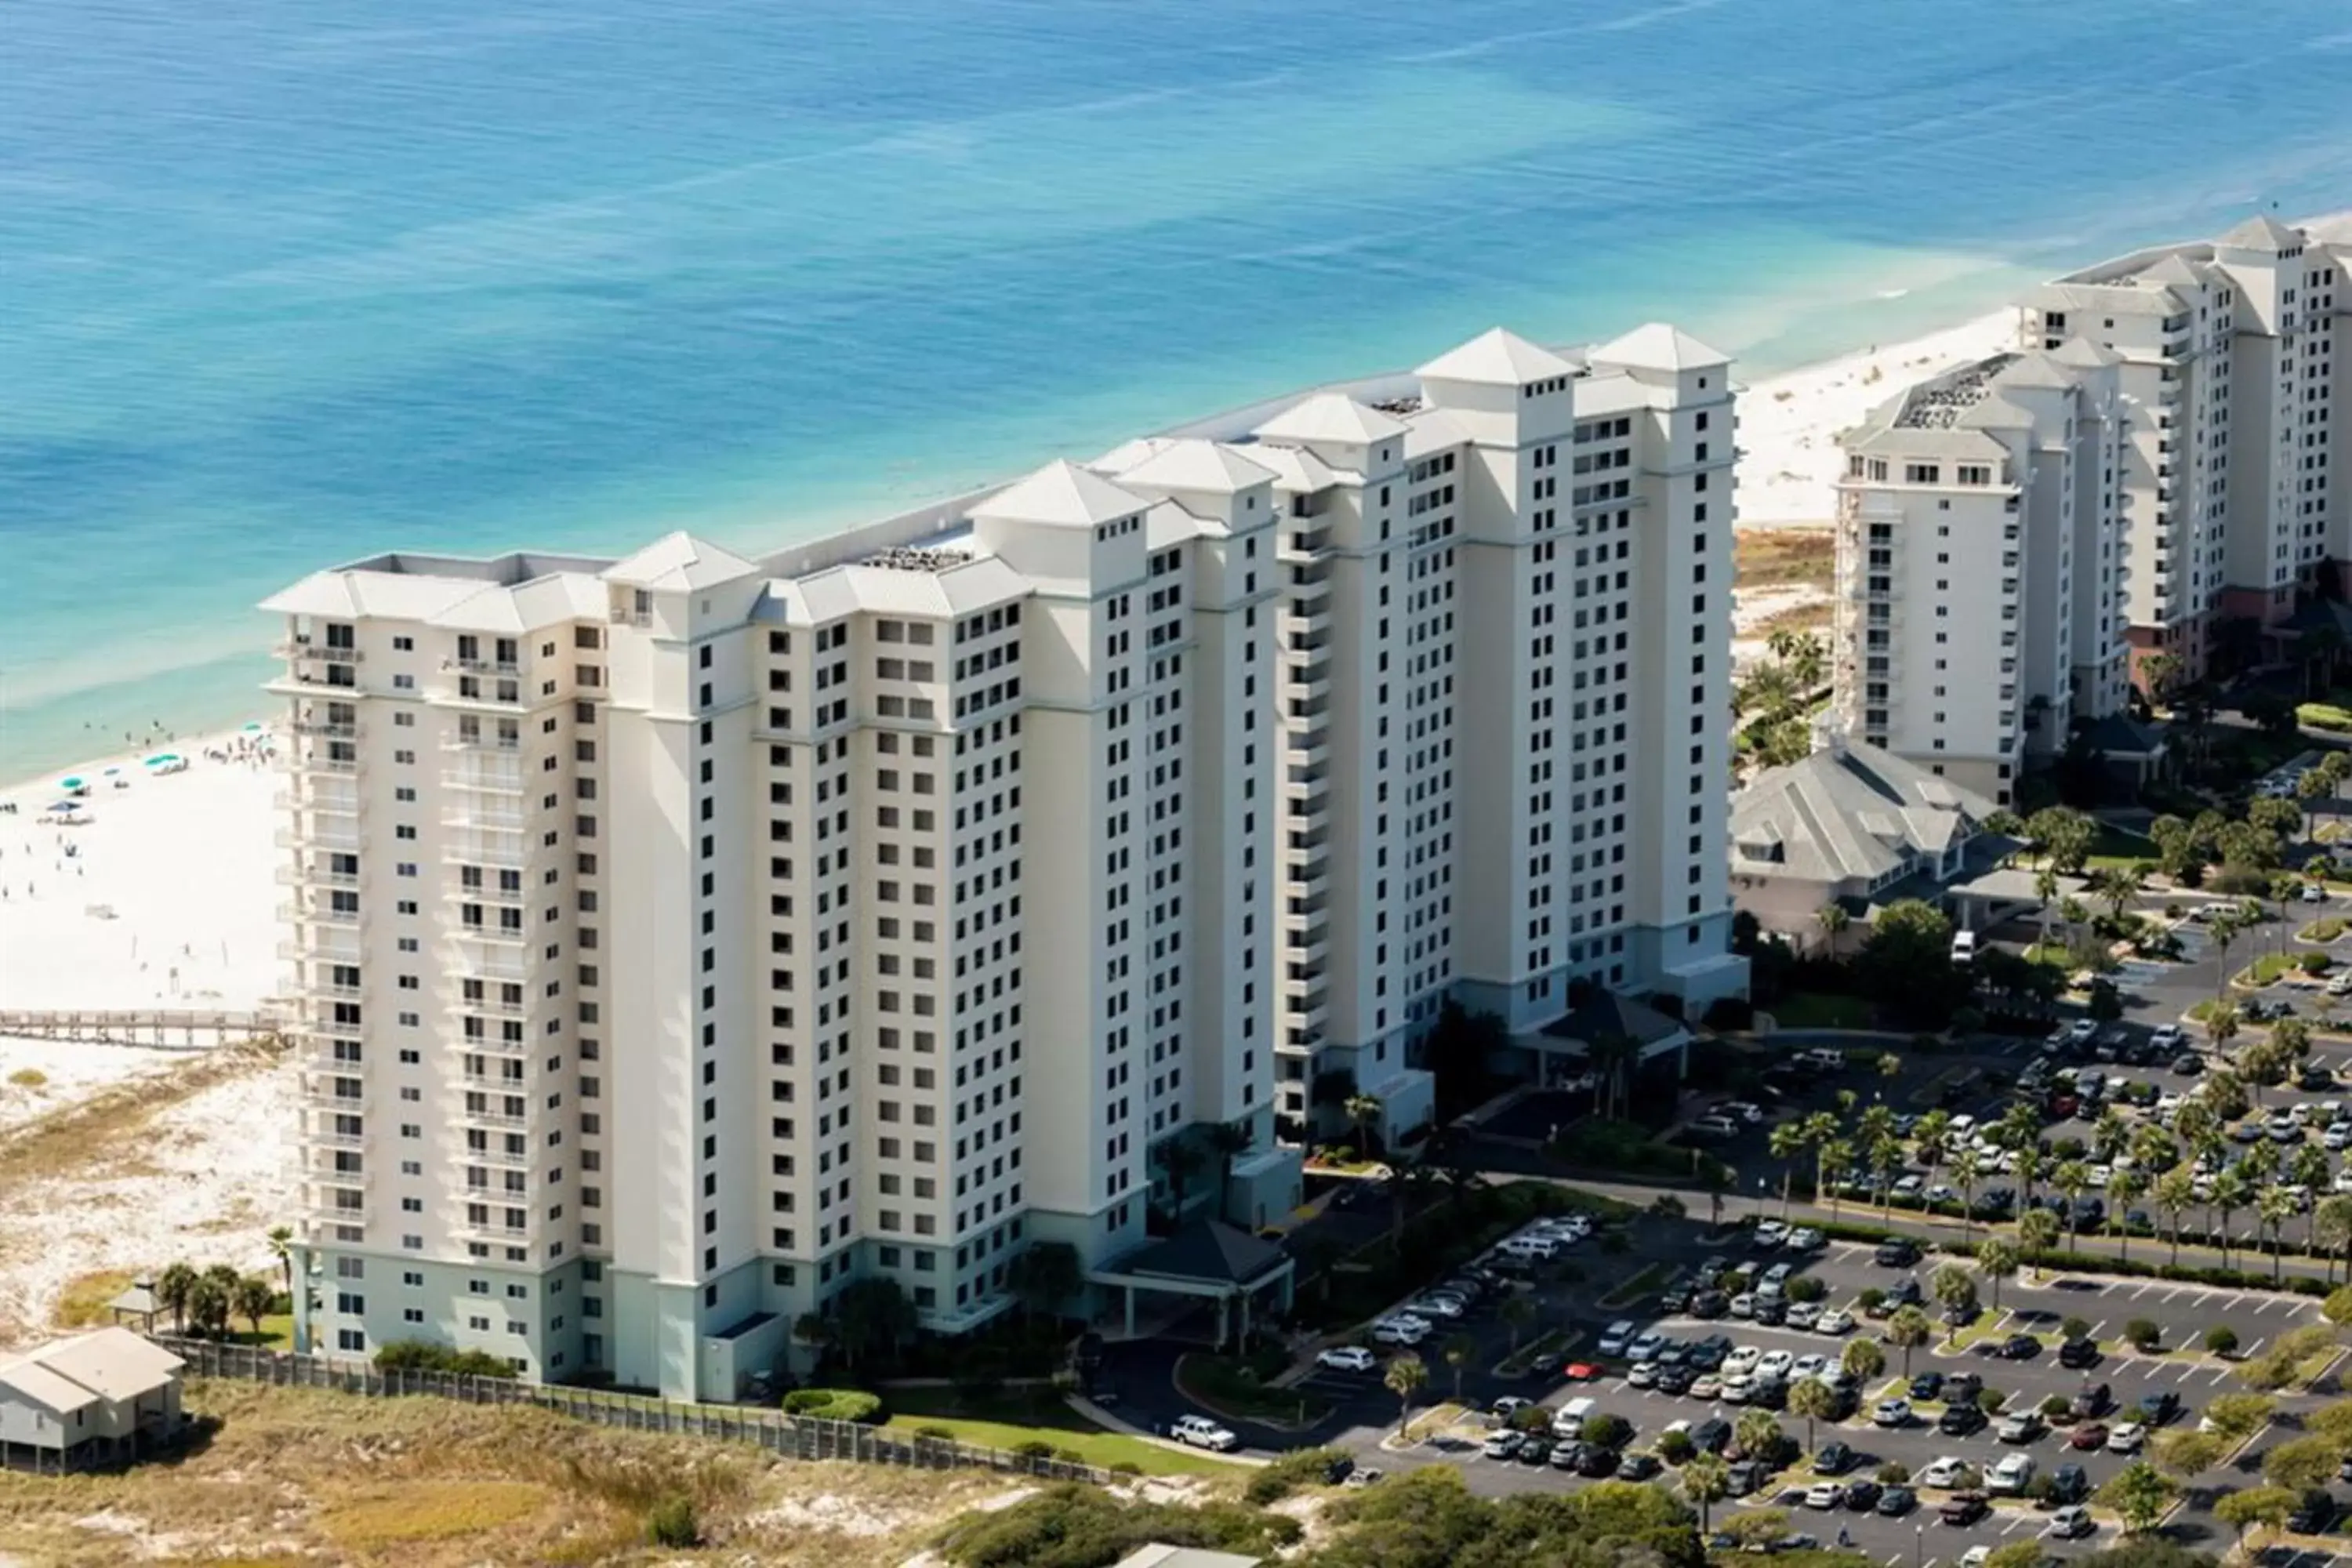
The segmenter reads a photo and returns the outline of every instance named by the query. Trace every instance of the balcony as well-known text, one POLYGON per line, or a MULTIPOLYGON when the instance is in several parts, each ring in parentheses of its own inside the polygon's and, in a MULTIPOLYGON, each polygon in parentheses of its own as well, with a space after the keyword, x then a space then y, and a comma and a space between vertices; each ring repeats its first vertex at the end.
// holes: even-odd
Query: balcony
POLYGON ((460 879, 452 880, 444 889, 444 899, 458 902, 471 902, 501 907, 522 907, 527 900, 527 890, 520 886, 511 889, 480 884, 467 884, 460 879))
POLYGON ((277 644, 273 649, 274 657, 293 661, 313 660, 331 664, 356 665, 363 660, 363 654, 356 648, 326 645, 298 637, 277 644))
POLYGON ((533 967, 527 954, 517 944, 509 946, 491 942, 460 940, 452 943, 456 950, 451 960, 451 967, 461 974, 498 980, 524 981, 530 976, 533 967))
POLYGON ((317 816, 355 816, 361 812, 362 803, 357 789, 347 787, 295 786, 278 789, 273 795, 273 805, 282 813, 300 812, 317 816))
POLYGON ((527 700, 524 687, 519 679, 505 678, 488 679, 472 675, 460 675, 455 684, 428 693, 429 700, 441 705, 473 706, 499 709, 512 709, 526 706, 527 700))
POLYGON ((519 763, 509 767, 499 767, 489 759, 484 759, 474 766, 443 771, 440 783, 447 789, 520 795, 526 790, 526 782, 519 763))
POLYGON ((519 805, 508 805, 458 796, 446 801, 439 817, 444 826, 460 829, 479 829, 520 833, 528 826, 529 815, 519 805))
POLYGON ((313 1127, 303 1133, 301 1141, 307 1145, 326 1149, 362 1149, 371 1142, 370 1137, 364 1131, 350 1132, 330 1126, 313 1127))
POLYGON ((447 847, 448 858, 458 862, 506 868, 519 868, 526 867, 530 847, 521 833, 502 834, 494 839, 477 833, 452 841, 447 847))
POLYGON ((362 918, 356 910, 340 910, 322 904, 307 904, 293 902, 278 905, 277 917, 280 924, 315 924, 357 928, 362 918))
POLYGON ((362 882, 362 873, 331 870, 323 860, 313 858, 278 867, 274 878, 281 887, 320 887, 358 888, 362 882))
POLYGON ((367 1103, 364 1079, 346 1073, 335 1074, 321 1070, 306 1074, 301 1099, 312 1109, 349 1114, 361 1114, 367 1103), (356 1085, 358 1092, 345 1093, 339 1090, 339 1085, 356 1085))
POLYGON ((362 952, 362 946, 355 932, 333 927, 305 927, 298 938, 281 942, 277 945, 277 955, 281 960, 293 963, 323 961, 359 963, 362 952))
POLYGON ((452 1112, 454 1119, 465 1124, 519 1129, 526 1127, 529 1121, 527 1115, 484 1109, 472 1109, 461 1105, 452 1112))
POLYGON ((467 1072, 461 1075, 461 1082, 465 1088, 475 1090, 503 1095, 520 1095, 527 1093, 527 1086, 521 1078, 510 1078, 500 1075, 467 1072))
POLYGON ((461 923, 450 933, 462 942, 487 943, 505 947, 527 945, 530 939, 526 929, 520 925, 461 923))
POLYGON ((441 665, 442 670, 462 672, 467 674, 515 678, 523 674, 524 666, 520 659, 501 660, 473 658, 445 658, 441 665))
POLYGON ((281 826, 274 832, 273 840, 278 847, 289 849, 305 848, 356 853, 366 847, 366 835, 357 825, 342 823, 322 823, 308 829, 299 826, 281 826))
POLYGON ((490 1016, 521 1017, 528 1015, 530 1008, 528 998, 510 1003, 489 994, 467 996, 461 982, 445 982, 437 990, 446 1008, 456 1012, 490 1016))
POLYGON ((306 714, 296 716, 289 728, 298 735, 337 740, 357 740, 361 735, 363 728, 356 721, 335 721, 306 714))
POLYGON ((457 732, 444 737, 440 743, 443 751, 454 752, 482 752, 505 753, 519 752, 523 745, 520 735, 491 734, 460 730, 457 732))
POLYGON ((283 771, 299 775, 352 775, 362 771, 357 758, 335 758, 318 749, 306 750, 295 745, 279 753, 277 765, 283 771))

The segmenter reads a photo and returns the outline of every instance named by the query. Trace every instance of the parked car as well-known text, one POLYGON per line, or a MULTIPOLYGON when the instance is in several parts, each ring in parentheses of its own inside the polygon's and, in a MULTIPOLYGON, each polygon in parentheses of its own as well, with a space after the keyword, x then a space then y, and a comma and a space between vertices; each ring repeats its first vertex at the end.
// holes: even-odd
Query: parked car
POLYGON ((2101 1358, 2101 1354, 2095 1342, 2086 1338, 2067 1340, 2060 1345, 2058 1355, 2059 1365, 2074 1370, 2085 1369, 2096 1364, 2101 1358))
POLYGON ((1908 1268, 1916 1263, 1921 1256, 1917 1244, 1906 1237, 1894 1237, 1880 1242, 1874 1251, 1874 1261, 1882 1266, 1908 1268))
POLYGON ((2145 1441, 2146 1428, 2138 1423, 2128 1422, 2110 1427, 2105 1441, 2105 1450, 2112 1454, 2130 1455, 2138 1453, 2145 1441))
POLYGON ((2142 1421, 2149 1427, 2163 1426, 2180 1413, 2181 1403, 2178 1394, 2169 1391, 2159 1391, 2144 1395, 2138 1405, 2138 1413, 2142 1421))
POLYGON ((1896 1428, 1907 1426, 1912 1418, 1912 1407, 1906 1399, 1900 1397, 1891 1397, 1878 1401, 1873 1409, 1872 1417, 1874 1425, 1885 1428, 1896 1428))
POLYGON ((2046 1428, 2040 1415, 2029 1410, 2003 1416, 1995 1433, 1997 1441, 2009 1444, 2021 1444, 2032 1442, 2042 1435, 2046 1428))
POLYGON ((2081 1464, 2071 1462, 2058 1466, 2053 1472, 2048 1482, 2050 1500, 2062 1504, 2082 1502, 2089 1498, 2092 1488, 2087 1473, 2081 1464))
POLYGON ((2028 1491, 2037 1472, 2037 1466, 2031 1455, 2012 1454, 2004 1457, 1986 1473, 1987 1489, 1996 1496, 2022 1496, 2028 1491))
POLYGON ((1497 1459, 1509 1459, 1515 1457, 1526 1440, 1526 1435, 1518 1431, 1507 1427, 1489 1435, 1481 1450, 1486 1458, 1497 1459))
POLYGON ((1855 1321, 1850 1312, 1838 1309, 1822 1310, 1812 1325, 1816 1332, 1833 1335, 1843 1334, 1852 1331, 1855 1321))
POLYGON ((2079 1504, 2071 1504, 2061 1507, 2054 1511, 2043 1533, 2055 1539, 2069 1540, 2094 1533, 2096 1527, 2086 1508, 2079 1504))
POLYGON ((1516 1451, 1514 1457, 1519 1464, 1530 1467, 1538 1467, 1549 1464, 1556 1445, 1554 1439, 1543 1434, 1533 1434, 1528 1436, 1516 1451))
POLYGON ((1650 1479, 1661 1473, 1662 1464, 1654 1456, 1645 1453, 1626 1454, 1620 1459, 1614 1479, 1629 1481, 1642 1481, 1650 1479))
POLYGON ((2068 1433, 2067 1447, 2072 1449, 2086 1451, 2103 1451, 2108 1440, 2110 1431, 2104 1424, 2095 1421, 2087 1421, 2078 1425, 2068 1433))
POLYGON ((1938 1519, 1947 1526, 1966 1527, 1985 1517, 1989 1510, 1989 1505, 1984 1494, 1974 1492, 1961 1492, 1951 1495, 1938 1508, 1938 1519))
POLYGON ((1319 1352, 1316 1359, 1318 1368, 1351 1373, 1368 1373, 1377 1370, 1380 1363, 1371 1352, 1362 1346, 1333 1346, 1319 1352))
POLYGON ((1916 1494, 1908 1486, 1895 1485, 1888 1487, 1880 1494, 1874 1506, 1874 1512, 1885 1517, 1902 1517, 1916 1506, 1916 1494))
POLYGON ((2305 1492, 2287 1522, 2288 1529, 2300 1533, 2315 1534, 2325 1531, 2340 1511, 2336 1500, 2326 1490, 2315 1489, 2305 1492))
POLYGON ((1835 1481, 1824 1481, 1815 1482, 1806 1489, 1802 1497, 1803 1507, 1817 1510, 1832 1510, 1841 1506, 1843 1500, 1843 1488, 1835 1481))
POLYGON ((1178 1443, 1219 1452, 1233 1451, 1241 1446, 1239 1437, 1227 1427, 1206 1416, 1189 1415, 1177 1418, 1170 1433, 1178 1443))
POLYGON ((1815 1457, 1814 1467, 1817 1473, 1827 1476, 1842 1475, 1853 1468, 1858 1458, 1850 1446, 1841 1441, 1833 1441, 1822 1447, 1815 1457))
POLYGON ((1937 1432, 1949 1436, 1965 1436, 1983 1428, 1988 1424, 1988 1416, 1973 1404, 1949 1403, 1937 1420, 1937 1432))
POLYGON ((1602 1332, 1596 1347, 1598 1353, 1610 1358, 1624 1355, 1637 1331, 1636 1326, 1631 1320, 1620 1320, 1610 1324, 1602 1332))
POLYGON ((2110 1384, 2102 1383, 2095 1385, 2086 1385, 2076 1393, 2070 1401, 2070 1414, 2074 1420, 2090 1420, 2104 1416, 2115 1406, 2110 1384))

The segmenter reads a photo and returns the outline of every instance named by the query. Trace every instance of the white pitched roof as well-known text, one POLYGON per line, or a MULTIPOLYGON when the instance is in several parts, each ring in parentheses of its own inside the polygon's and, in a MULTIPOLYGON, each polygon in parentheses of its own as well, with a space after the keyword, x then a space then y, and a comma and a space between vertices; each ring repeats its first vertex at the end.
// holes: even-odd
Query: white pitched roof
POLYGON ((1057 459, 972 508, 972 516, 1026 522, 1089 527, 1143 511, 1149 502, 1090 470, 1057 459))
POLYGON ((1337 476, 1331 468, 1311 452, 1304 449, 1268 445, 1251 448, 1254 459, 1265 465, 1274 472, 1280 487, 1291 491, 1310 494, 1329 488, 1337 482, 1337 476))
POLYGON ((332 569, 313 573, 261 603, 265 611, 341 619, 373 617, 425 621, 485 588, 481 579, 359 570, 332 569))
POLYGON ((1160 489, 1230 494, 1255 486, 1270 484, 1276 477, 1273 470, 1223 444, 1194 437, 1163 442, 1156 452, 1118 473, 1119 482, 1160 489))
POLYGON ((689 592, 728 582, 757 572, 752 563, 718 546, 680 531, 668 533, 606 570, 605 578, 626 585, 659 590, 689 592))
POLYGON ((62 1405, 51 1401, 67 1395, 47 1377, 110 1402, 124 1402, 163 1386, 185 1366, 183 1359, 128 1330, 110 1326, 42 1347, 0 1367, 0 1383, 26 1391, 52 1409, 68 1410, 91 1402, 82 1397, 62 1405))
POLYGON ((1732 797, 1729 825, 1733 874, 1768 874, 1824 883, 1872 879, 1901 868, 1908 854, 1940 852, 1967 823, 1980 824, 1994 809, 1991 803, 1878 747, 1848 739, 1842 746, 1816 751, 1796 763, 1765 770, 1732 797))
POLYGON ((1609 342, 1591 349, 1591 357, 1594 362, 1655 369, 1684 370, 1728 364, 1729 357, 1668 323, 1652 322, 1635 329, 1609 342))
POLYGON ((1255 434, 1265 439, 1363 446, 1394 437, 1405 430, 1401 421, 1340 393, 1322 393, 1307 396, 1256 427, 1255 434))
POLYGON ((1569 361, 1498 326, 1420 366, 1416 374, 1422 377, 1478 384, 1518 385, 1577 374, 1578 367, 1569 361))
POLYGON ((2257 215, 2231 228, 2219 238, 2216 245, 2225 247, 2273 253, 2303 244, 2305 237, 2300 231, 2284 226, 2264 215, 2257 215))
POLYGON ((2051 356, 2060 363, 2079 367, 2107 367, 2124 363, 2122 354, 2080 336, 2066 338, 2057 349, 2047 351, 2051 356))
POLYGON ((100 1397, 89 1390, 44 1367, 37 1361, 27 1359, 0 1367, 0 1389, 8 1389, 54 1413, 63 1415, 98 1403, 100 1397))

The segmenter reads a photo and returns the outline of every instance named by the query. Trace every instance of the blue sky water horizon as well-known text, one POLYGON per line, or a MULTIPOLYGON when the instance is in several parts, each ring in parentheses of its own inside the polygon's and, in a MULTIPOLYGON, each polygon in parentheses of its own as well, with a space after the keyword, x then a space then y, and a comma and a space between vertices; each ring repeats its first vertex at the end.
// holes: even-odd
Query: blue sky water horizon
POLYGON ((12 611, 0 618, 0 780, 84 758, 89 736, 258 712, 270 627, 251 603, 301 572, 383 548, 622 550, 668 526, 769 547, 1296 385, 1406 364, 1498 321, 1552 341, 1603 335, 1664 315, 1741 354, 1748 377, 1967 319, 2051 269, 2277 206, 2287 215, 2352 205, 2352 33, 2313 40, 2310 7, 2290 0, 1855 5, 1853 0, 1473 0, 1440 9, 1374 3, 824 0, 782 14, 753 0, 520 0, 491 17, 450 0, 331 7, 232 0, 193 13, 150 0, 26 0, 0 45, 0 551, 12 611))

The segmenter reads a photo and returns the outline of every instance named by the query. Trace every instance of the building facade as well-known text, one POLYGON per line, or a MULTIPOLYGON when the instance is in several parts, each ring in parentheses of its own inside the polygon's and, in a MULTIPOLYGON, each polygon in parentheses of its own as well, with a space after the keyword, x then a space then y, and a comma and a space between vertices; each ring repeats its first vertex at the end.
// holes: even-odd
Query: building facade
POLYGON ((2125 590, 2128 557, 2118 472, 2133 415, 2118 390, 2116 354, 2072 339, 2055 348, 2002 354, 1948 371, 1909 388, 1840 438, 1846 462, 1839 483, 1833 642, 1834 709, 1844 732, 2005 805, 2028 765, 2063 750, 2074 721, 2101 719, 2122 709, 2127 684, 2125 590))
POLYGON ((1192 1129, 1234 1127, 1246 1143, 1210 1205, 1246 1226, 1280 1221, 1299 1200, 1296 1134, 1337 1094, 1381 1095, 1391 1132, 1426 1120, 1430 1083, 1407 1051, 1449 995, 1533 1028, 1568 1011, 1570 983, 1681 994, 1694 1008, 1743 988, 1724 877, 1734 401, 1723 356, 1659 325, 1585 353, 1558 353, 1496 331, 1410 374, 1286 398, 756 561, 676 533, 627 558, 381 556, 306 578, 266 604, 285 618, 287 942, 306 1072, 303 1339, 347 1355, 407 1338, 488 1352, 547 1379, 596 1372, 673 1394, 726 1398, 787 1352, 792 1325, 858 1279, 897 1280, 929 1331, 968 1331, 1012 1304, 1008 1270, 1027 1246, 1064 1240, 1096 1271, 1142 1246, 1148 1207, 1175 1200, 1153 1152, 1192 1129))
POLYGON ((2145 662, 2164 655, 2176 679, 2203 675, 2217 625, 2229 619, 2273 627, 2293 613, 2297 589, 2328 578, 2339 593, 2352 555, 2352 496, 2337 472, 2352 445, 2352 363, 2336 358, 2352 306, 2352 247, 2256 216, 2212 241, 2156 247, 2077 272, 2032 291, 2021 310, 2021 346, 2053 350, 2076 339, 2119 355, 2119 390, 2136 412, 2122 466, 2131 568, 2126 593, 2134 674, 2145 685, 2145 662))

